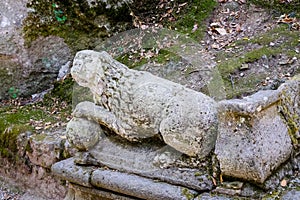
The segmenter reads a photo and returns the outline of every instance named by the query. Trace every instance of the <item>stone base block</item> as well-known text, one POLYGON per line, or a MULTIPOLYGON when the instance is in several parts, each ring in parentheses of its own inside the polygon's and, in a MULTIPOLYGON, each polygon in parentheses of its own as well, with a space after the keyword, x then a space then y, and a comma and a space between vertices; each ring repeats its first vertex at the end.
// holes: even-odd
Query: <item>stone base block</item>
POLYGON ((85 166, 79 166, 74 163, 74 157, 57 163, 52 166, 52 172, 60 178, 71 182, 69 192, 65 199, 69 200, 109 199, 119 199, 123 200, 132 199, 153 199, 176 200, 190 199, 195 197, 198 193, 191 189, 181 186, 174 185, 135 175, 99 167, 85 166))
POLYGON ((291 140, 288 133, 288 127, 278 112, 279 98, 279 91, 261 91, 243 99, 227 100, 219 103, 219 133, 216 144, 215 152, 220 163, 221 173, 227 176, 235 177, 260 183, 263 183, 266 179, 277 167, 288 159, 292 150, 291 140))

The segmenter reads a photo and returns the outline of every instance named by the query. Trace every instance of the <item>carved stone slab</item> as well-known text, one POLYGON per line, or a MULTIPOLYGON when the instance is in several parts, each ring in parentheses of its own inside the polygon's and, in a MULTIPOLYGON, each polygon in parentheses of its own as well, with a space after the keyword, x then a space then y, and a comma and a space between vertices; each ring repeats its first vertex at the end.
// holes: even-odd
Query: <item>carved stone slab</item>
POLYGON ((98 188, 114 192, 125 195, 133 197, 133 199, 137 198, 142 199, 163 199, 176 200, 189 199, 188 196, 196 196, 197 192, 193 190, 187 188, 153 180, 139 176, 108 169, 97 168, 81 166, 76 166, 74 163, 74 158, 69 158, 71 159, 64 160, 57 163, 52 166, 52 171, 55 175, 60 177, 73 183, 81 185, 87 188, 98 188))

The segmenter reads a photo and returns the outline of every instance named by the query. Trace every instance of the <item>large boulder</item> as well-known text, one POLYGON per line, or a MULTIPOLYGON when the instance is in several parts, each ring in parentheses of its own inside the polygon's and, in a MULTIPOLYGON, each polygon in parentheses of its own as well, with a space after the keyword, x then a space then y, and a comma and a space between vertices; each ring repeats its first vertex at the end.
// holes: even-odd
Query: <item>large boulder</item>
POLYGON ((5 0, 0 2, 0 53, 0 99, 11 98, 15 98, 19 96, 29 96, 35 93, 38 93, 50 88, 52 84, 56 79, 59 71, 61 67, 71 60, 71 54, 69 48, 63 39, 55 36, 45 37, 39 37, 38 39, 31 43, 30 47, 26 45, 23 32, 23 22, 27 15, 29 10, 26 7, 27 0, 19 0, 15 1, 5 0))
POLYGON ((278 111, 278 107, 280 104, 280 90, 270 91, 260 91, 243 99, 237 99, 221 101, 218 108, 219 116, 218 136, 216 144, 215 152, 220 163, 221 173, 226 176, 230 176, 252 181, 259 183, 263 183, 274 170, 289 158, 293 148, 289 134, 287 125, 278 111))
POLYGON ((21 24, 23 20, 27 15, 26 6, 26 1, 15 1, 5 0, 0 2, 0 58, 0 86, 1 84, 0 93, 0 100, 4 98, 9 96, 9 88, 11 95, 16 96, 18 92, 17 86, 18 86, 22 71, 22 63, 26 63, 21 59, 20 59, 19 55, 24 53, 22 46, 23 46, 23 42, 21 34, 21 24))

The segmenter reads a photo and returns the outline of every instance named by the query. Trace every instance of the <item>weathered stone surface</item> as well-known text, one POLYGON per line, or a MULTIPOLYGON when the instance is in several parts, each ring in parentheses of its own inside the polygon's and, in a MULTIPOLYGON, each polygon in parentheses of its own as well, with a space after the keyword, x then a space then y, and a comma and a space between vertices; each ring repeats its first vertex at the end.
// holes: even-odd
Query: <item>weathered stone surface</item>
POLYGON ((223 101, 219 102, 219 123, 218 130, 219 132, 216 144, 215 152, 219 161, 222 174, 227 176, 231 176, 248 180, 254 181, 258 183, 263 183, 270 174, 281 164, 289 158, 292 150, 291 140, 289 136, 287 126, 279 114, 277 107, 279 103, 279 91, 261 91, 249 97, 241 99, 223 101))
POLYGON ((22 46, 23 43, 21 33, 21 26, 22 20, 27 16, 26 7, 26 0, 21 0, 13 1, 9 0, 5 0, 0 2, 0 57, 0 86, 1 84, 0 93, 0 99, 2 99, 9 96, 8 92, 10 88, 15 88, 19 83, 21 77, 22 67, 21 63, 22 61, 18 55, 24 53, 22 46))
POLYGON ((281 99, 279 109, 282 115, 288 126, 290 136, 292 140, 292 142, 295 148, 299 151, 300 149, 300 111, 299 107, 300 103, 300 75, 299 75, 297 76, 296 76, 291 80, 280 86, 279 90, 281 94, 280 97, 281 99))
POLYGON ((88 150, 92 148, 98 141, 102 133, 102 129, 101 129, 100 125, 93 121, 82 118, 78 118, 74 117, 67 125, 66 130, 66 135, 68 139, 77 149, 82 150, 88 150))
POLYGON ((214 194, 212 195, 208 193, 203 193, 205 194, 202 194, 198 196, 194 199, 201 200, 231 200, 234 198, 231 198, 223 196, 217 196, 214 194))
MULTIPOLYGON (((171 184, 184 186, 199 191, 204 191, 213 189, 213 184, 209 174, 209 169, 203 166, 198 163, 193 168, 187 164, 185 166, 181 165, 177 165, 177 161, 182 159, 183 154, 177 151, 171 147, 162 143, 155 142, 157 141, 138 144, 130 144, 127 140, 121 141, 112 137, 104 137, 87 154, 79 155, 75 157, 75 162, 80 164, 104 166, 124 172, 135 174, 145 177, 166 182, 171 184)), ((210 165, 207 161, 206 166, 210 165)))
POLYGON ((186 154, 193 156, 197 155, 203 157, 207 155, 214 146, 216 135, 217 118, 216 117, 216 102, 209 97, 203 94, 192 90, 170 81, 155 76, 147 72, 131 70, 124 65, 116 61, 105 52, 98 52, 86 50, 77 53, 75 57, 71 71, 73 77, 79 85, 90 88, 94 95, 94 99, 98 107, 93 109, 98 111, 97 115, 101 117, 97 121, 123 137, 133 141, 154 136, 161 133, 165 143, 186 154))
POLYGON ((143 199, 160 199, 179 200, 188 199, 186 195, 187 193, 193 196, 197 194, 195 191, 187 189, 183 187, 171 185, 166 183, 160 182, 134 175, 123 173, 116 171, 97 169, 92 174, 91 183, 97 187, 111 190, 119 193, 128 195, 143 199))
POLYGON ((46 37, 41 37, 36 40, 32 42, 30 48, 24 50, 27 52, 24 56, 22 55, 26 61, 28 65, 23 66, 22 77, 22 81, 18 87, 20 90, 20 95, 25 96, 31 95, 35 93, 41 92, 47 89, 51 88, 52 83, 57 79, 60 70, 62 66, 66 65, 71 59, 71 53, 70 49, 63 39, 59 37, 55 36, 50 36, 46 37))
POLYGON ((4 0, 0 2, 0 86, 0 99, 3 99, 11 97, 26 96, 41 92, 51 87, 52 82, 56 80, 60 67, 71 60, 71 53, 68 47, 62 38, 51 36, 45 38, 41 37, 35 41, 28 47, 24 44, 23 21, 26 17, 29 11, 26 6, 27 0, 4 0))
POLYGON ((132 198, 126 195, 118 194, 111 191, 103 190, 102 190, 98 188, 89 188, 80 186, 75 184, 69 183, 69 187, 67 196, 63 199, 66 200, 94 200, 98 199, 105 200, 133 200, 137 199, 133 197, 132 198))
MULTIPOLYGON (((161 182, 135 175, 106 169, 82 166, 78 166, 74 164, 74 158, 70 158, 56 163, 52 166, 52 172, 57 176, 72 183, 91 188, 95 187, 100 188, 121 194, 131 196, 134 198, 151 199, 188 199, 187 195, 195 196, 198 193, 193 190, 188 189, 184 187, 172 185, 167 183, 161 182)), ((75 194, 71 192, 69 196, 73 196, 77 194, 75 194)))
POLYGON ((281 198, 281 199, 286 200, 294 200, 299 199, 300 195, 300 191, 298 190, 293 190, 286 192, 281 198))
POLYGON ((279 186, 280 186, 282 180, 286 178, 287 177, 292 177, 294 173, 293 171, 293 167, 291 163, 289 162, 285 162, 287 163, 282 164, 277 170, 273 172, 271 176, 267 178, 263 184, 258 184, 259 187, 265 190, 274 190, 279 186))
POLYGON ((29 141, 30 148, 31 150, 30 151, 26 151, 26 153, 32 163, 36 165, 41 166, 45 168, 49 168, 62 157, 62 153, 63 145, 62 146, 63 139, 58 136, 60 135, 55 134, 51 135, 47 134, 40 134, 38 135, 31 135, 29 141))
POLYGON ((64 180, 68 180, 69 181, 76 184, 87 187, 92 187, 92 185, 90 183, 90 178, 92 171, 93 173, 93 168, 91 167, 79 166, 74 164, 74 158, 70 158, 56 163, 52 165, 51 170, 53 174, 64 180))
MULTIPOLYGON (((4 177, 12 180, 24 191, 37 194, 44 199, 51 199, 62 200, 67 192, 66 188, 63 182, 53 175, 50 171, 51 165, 59 160, 63 158, 63 144, 65 140, 61 134, 64 130, 57 130, 50 133, 34 134, 28 131, 19 135, 15 144, 18 150, 15 154, 14 161, 4 158, 0 156, 0 179, 4 177)), ((36 199, 27 197, 26 199, 36 199)))

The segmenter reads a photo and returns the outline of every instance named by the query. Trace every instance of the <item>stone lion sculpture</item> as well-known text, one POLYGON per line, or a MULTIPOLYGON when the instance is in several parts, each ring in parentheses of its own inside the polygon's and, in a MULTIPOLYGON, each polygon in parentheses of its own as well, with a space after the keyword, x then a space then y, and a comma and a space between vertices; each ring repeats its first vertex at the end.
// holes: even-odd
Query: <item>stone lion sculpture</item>
POLYGON ((146 138, 160 135, 164 142, 179 151, 188 155, 203 157, 209 154, 215 143, 217 131, 217 119, 216 102, 211 98, 199 92, 187 88, 181 85, 153 75, 147 72, 133 70, 115 60, 106 51, 98 52, 90 50, 83 50, 76 54, 71 71, 72 76, 79 85, 90 88, 94 98, 94 102, 82 102, 78 104, 73 113, 74 118, 82 118, 94 121, 106 127, 122 137, 132 141, 141 141, 146 138))

